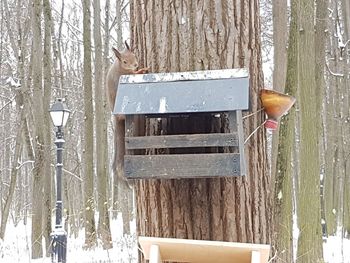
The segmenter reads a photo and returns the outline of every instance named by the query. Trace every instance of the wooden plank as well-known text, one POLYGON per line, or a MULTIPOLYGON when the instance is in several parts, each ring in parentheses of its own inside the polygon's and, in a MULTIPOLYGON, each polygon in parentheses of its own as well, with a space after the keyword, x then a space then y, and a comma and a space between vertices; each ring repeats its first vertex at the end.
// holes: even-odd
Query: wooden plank
MULTIPOLYGON (((232 111, 234 112, 228 112, 227 114, 229 123, 228 124, 229 131, 232 133, 237 133, 238 139, 239 140, 240 138, 238 133, 237 132, 237 120, 236 111, 232 111)), ((240 149, 236 147, 237 148, 230 147, 229 150, 229 152, 233 152, 238 153, 241 151, 239 151, 240 149)), ((238 144, 240 143, 238 140, 238 144)))
POLYGON ((261 262, 260 255, 260 251, 259 251, 253 250, 255 251, 251 251, 251 263, 259 263, 261 262))
POLYGON ((125 176, 130 179, 139 178, 162 178, 166 179, 177 178, 188 178, 209 177, 240 176, 240 169, 239 165, 240 161, 239 154, 235 153, 217 153, 215 154, 189 154, 157 155, 126 155, 124 159, 125 176))
POLYGON ((260 261, 257 263, 268 263, 270 247, 269 245, 242 243, 211 241, 180 239, 165 238, 143 237, 139 237, 139 243, 146 259, 150 259, 150 247, 153 245, 157 245, 160 249, 163 261, 187 262, 200 263, 251 263, 252 251, 259 252, 260 256, 260 261))
POLYGON ((237 124, 237 128, 239 139, 239 144, 240 162, 241 174, 244 175, 246 175, 246 163, 245 159, 244 142, 244 134, 242 118, 242 112, 239 110, 237 110, 236 113, 237 124))
POLYGON ((161 148, 177 148, 200 147, 211 147, 238 146, 238 138, 237 133, 216 133, 212 134, 197 134, 175 135, 150 136, 130 137, 125 138, 126 145, 126 149, 138 149, 161 148))
POLYGON ((158 245, 151 245, 150 250, 150 252, 149 263, 161 263, 162 261, 161 255, 160 254, 160 250, 158 245))
POLYGON ((229 123, 228 122, 229 129, 231 133, 236 132, 237 132, 237 118, 236 111, 231 111, 233 112, 228 112, 227 115, 228 115, 228 119, 229 123))

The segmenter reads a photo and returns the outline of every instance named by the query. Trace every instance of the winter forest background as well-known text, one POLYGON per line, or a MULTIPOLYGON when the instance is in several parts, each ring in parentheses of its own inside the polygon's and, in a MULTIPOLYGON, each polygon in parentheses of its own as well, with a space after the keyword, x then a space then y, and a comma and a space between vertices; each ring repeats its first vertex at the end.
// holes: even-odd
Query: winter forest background
MULTIPOLYGON (((50 235, 54 223, 55 181, 55 134, 48 110, 56 98, 63 97, 72 113, 65 129, 65 136, 63 193, 65 228, 68 233, 68 262, 137 262, 136 225, 138 233, 144 235, 261 243, 272 244, 271 262, 350 262, 349 246, 350 226, 350 0, 230 0, 212 1, 172 0, 158 1, 84 0, 80 1, 30 0, 1 0, 0 9, 0 216, 0 262, 49 262, 50 235), (124 39, 133 45, 140 65, 150 67, 152 72, 159 72, 248 67, 251 73, 252 111, 259 109, 258 91, 265 86, 297 97, 297 103, 287 116, 282 119, 279 130, 272 135, 260 129, 246 146, 249 157, 249 172, 246 178, 183 180, 167 182, 157 180, 135 184, 135 191, 116 179, 111 170, 113 151, 113 126, 104 91, 105 75, 114 58, 110 47, 124 48, 124 39), (188 197, 200 224, 194 223, 196 218, 185 218, 188 197), (172 198, 171 202, 155 199, 157 191, 172 198), (197 194, 193 189, 201 189, 204 194, 197 194), (144 218, 153 218, 153 225, 144 218), (171 207, 171 219, 166 214, 171 207)), ((245 130, 246 136, 261 124, 261 116, 246 121, 245 130)), ((147 125, 149 134, 160 132, 156 121, 147 125)))

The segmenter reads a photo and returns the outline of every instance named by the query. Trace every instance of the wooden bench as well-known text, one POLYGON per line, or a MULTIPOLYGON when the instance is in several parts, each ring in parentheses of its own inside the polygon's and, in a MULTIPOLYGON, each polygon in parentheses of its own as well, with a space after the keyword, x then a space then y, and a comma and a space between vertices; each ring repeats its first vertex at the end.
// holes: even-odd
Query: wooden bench
POLYGON ((267 263, 269 258, 270 246, 268 245, 243 243, 228 242, 195 240, 181 239, 165 238, 143 237, 139 237, 139 242, 145 258, 151 263, 159 263, 163 261, 188 262, 199 263, 267 263))

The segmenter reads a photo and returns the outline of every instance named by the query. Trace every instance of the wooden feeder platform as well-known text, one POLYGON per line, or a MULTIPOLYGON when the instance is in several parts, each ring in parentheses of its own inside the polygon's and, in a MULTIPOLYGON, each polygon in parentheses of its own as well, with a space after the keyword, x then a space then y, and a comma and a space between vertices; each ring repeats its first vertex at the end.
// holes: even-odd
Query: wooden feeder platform
POLYGON ((150 263, 159 263, 163 261, 179 262, 202 263, 268 263, 270 249, 269 245, 245 243, 226 242, 214 241, 191 240, 185 239, 159 238, 150 237, 139 237, 140 246, 146 260, 149 260, 150 263))
POLYGON ((125 144, 126 154, 124 158, 124 174, 129 179, 142 179, 159 178, 163 179, 208 177, 241 176, 246 174, 242 120, 242 110, 247 110, 249 106, 249 78, 247 69, 228 69, 221 70, 167 73, 122 76, 120 80, 118 90, 114 113, 118 115, 125 115, 125 144), (143 136, 138 136, 135 131, 135 116, 142 116, 142 118, 154 118, 159 120, 170 118, 180 118, 184 119, 199 116, 206 116, 210 118, 220 117, 224 113, 229 121, 229 133, 215 133, 201 132, 194 134, 174 134, 143 136), (218 148, 226 150, 203 152, 203 148, 218 148), (165 149, 163 154, 159 154, 159 149, 165 149), (157 154, 149 154, 155 152, 154 148, 158 150, 157 154), (202 149, 197 153, 195 149, 202 149))

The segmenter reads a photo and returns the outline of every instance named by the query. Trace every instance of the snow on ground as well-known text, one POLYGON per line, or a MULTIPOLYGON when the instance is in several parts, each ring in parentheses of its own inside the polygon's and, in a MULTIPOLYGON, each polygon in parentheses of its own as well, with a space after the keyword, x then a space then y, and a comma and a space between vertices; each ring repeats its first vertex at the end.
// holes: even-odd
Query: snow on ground
MULTIPOLYGON (((113 244, 113 249, 107 250, 103 250, 100 244, 94 249, 89 251, 83 250, 84 238, 84 230, 80 231, 78 238, 68 237, 68 247, 67 262, 72 263, 103 263, 107 262, 126 263, 132 263, 137 262, 137 250, 135 234, 136 225, 134 220, 132 223, 132 235, 127 237, 122 237, 122 226, 121 215, 116 220, 112 220, 111 225, 113 244)), ((0 242, 0 263, 13 263, 17 262, 24 263, 50 263, 51 259, 47 258, 31 260, 30 251, 30 235, 31 223, 29 220, 26 226, 22 222, 15 227, 12 223, 8 225, 4 242, 0 242)), ((326 263, 350 263, 350 240, 332 236, 324 242, 324 258, 326 263)))
POLYGON ((324 243, 323 250, 324 248, 324 258, 326 263, 350 263, 350 240, 348 239, 342 239, 338 237, 334 236, 330 236, 324 243))
MULTIPOLYGON (((137 246, 135 233, 136 225, 135 221, 131 221, 131 236, 122 236, 122 224, 121 215, 115 220, 111 220, 111 225, 113 248, 109 250, 103 250, 100 243, 94 250, 83 250, 84 240, 84 230, 80 231, 78 238, 68 237, 67 262, 72 263, 103 263, 107 262, 126 263, 130 263, 137 262, 138 255, 137 252, 137 246)), ((52 258, 46 258, 31 260, 30 244, 31 222, 28 220, 27 226, 20 222, 15 228, 13 224, 8 224, 4 242, 0 241, 0 263, 13 263, 17 262, 24 263, 50 263, 52 258)))

